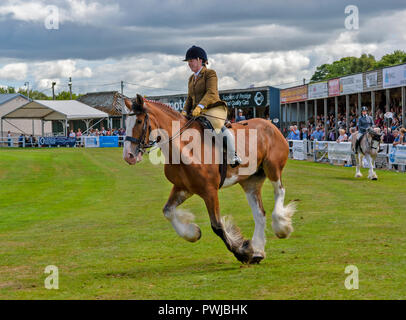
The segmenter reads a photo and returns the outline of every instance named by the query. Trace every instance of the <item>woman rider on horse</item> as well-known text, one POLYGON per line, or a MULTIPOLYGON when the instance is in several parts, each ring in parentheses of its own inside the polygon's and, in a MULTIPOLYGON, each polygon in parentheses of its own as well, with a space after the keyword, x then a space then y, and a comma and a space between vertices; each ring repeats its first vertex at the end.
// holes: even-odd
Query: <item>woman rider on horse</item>
POLYGON ((183 109, 182 114, 195 117, 202 116, 209 120, 217 134, 221 130, 223 134, 227 139, 227 149, 228 161, 232 167, 238 166, 242 161, 236 153, 235 140, 232 131, 227 129, 224 125, 227 115, 227 106, 226 102, 220 100, 218 89, 218 79, 215 71, 205 67, 208 62, 206 53, 201 47, 193 46, 187 50, 185 60, 193 73, 190 77, 188 83, 188 96, 183 109))

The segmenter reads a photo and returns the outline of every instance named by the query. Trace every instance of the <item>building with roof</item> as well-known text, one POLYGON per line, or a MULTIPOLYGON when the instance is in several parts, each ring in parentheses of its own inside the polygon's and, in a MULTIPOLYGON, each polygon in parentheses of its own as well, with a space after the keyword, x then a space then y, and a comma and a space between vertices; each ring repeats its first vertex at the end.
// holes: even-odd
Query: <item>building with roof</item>
POLYGON ((104 112, 108 114, 108 118, 101 123, 107 128, 124 128, 125 124, 125 117, 127 113, 127 109, 125 105, 124 99, 129 98, 122 94, 117 91, 107 91, 105 92, 94 92, 88 93, 78 98, 78 101, 104 112))
MULTIPOLYGON (((2 120, 1 122, 2 126, 0 128, 0 136, 6 136, 8 131, 13 135, 19 135, 23 133, 27 135, 33 134, 34 135, 40 135, 42 128, 42 124, 40 120, 27 119, 2 119, 6 114, 17 109, 23 105, 27 104, 31 100, 27 97, 19 93, 14 93, 12 94, 0 94, 0 117, 2 120)), ((48 134, 52 133, 52 126, 50 122, 44 123, 44 132, 48 134)))
MULTIPOLYGON (((406 64, 400 64, 355 74, 347 75, 340 77, 311 83, 284 89, 280 93, 282 126, 285 134, 288 126, 295 124, 299 126, 315 125, 318 119, 328 119, 332 116, 338 124, 339 114, 345 120, 341 126, 347 130, 356 124, 351 118, 356 120, 360 115, 362 106, 367 106, 374 120, 378 111, 382 117, 385 113, 385 122, 389 123, 395 111, 398 110, 398 117, 405 128, 406 106, 406 64)), ((337 136, 338 125, 330 126, 328 122, 324 124, 325 138, 327 139, 327 133, 334 130, 337 136)))

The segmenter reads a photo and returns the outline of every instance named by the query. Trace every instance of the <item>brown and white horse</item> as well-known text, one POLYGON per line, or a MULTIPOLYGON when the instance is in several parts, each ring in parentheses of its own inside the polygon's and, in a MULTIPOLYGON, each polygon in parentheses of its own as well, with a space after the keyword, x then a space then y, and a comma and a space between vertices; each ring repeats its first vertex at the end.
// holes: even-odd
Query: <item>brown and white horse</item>
MULTIPOLYGON (((180 138, 176 143, 171 138, 177 135, 191 135, 182 130, 175 132, 172 122, 180 122, 178 127, 200 133, 200 137, 204 137, 204 130, 199 122, 188 119, 168 106, 161 103, 145 100, 139 94, 134 101, 126 99, 125 103, 130 112, 127 119, 126 136, 123 151, 124 160, 132 165, 142 160, 145 149, 152 146, 151 138, 169 145, 169 153, 165 155, 166 159, 164 170, 165 176, 173 185, 169 198, 163 209, 164 216, 169 220, 178 235, 191 242, 199 240, 201 236, 200 228, 192 222, 193 215, 175 209, 194 194, 200 196, 204 201, 208 211, 213 231, 223 240, 226 246, 235 256, 238 260, 244 263, 259 263, 265 256, 265 239, 266 218, 261 196, 261 188, 266 178, 270 179, 274 189, 275 203, 272 215, 272 227, 277 237, 286 239, 293 230, 291 218, 295 210, 294 202, 284 207, 285 190, 281 182, 282 171, 287 161, 289 150, 287 142, 277 128, 269 121, 257 118, 233 124, 231 129, 236 139, 241 139, 241 131, 246 142, 242 144, 236 141, 237 150, 240 156, 244 156, 249 147, 254 147, 256 152, 255 163, 255 168, 251 174, 241 174, 239 170, 249 167, 249 161, 235 168, 228 166, 227 173, 223 186, 227 187, 239 183, 245 192, 255 220, 255 229, 252 240, 245 240, 237 227, 229 219, 221 218, 218 195, 220 182, 219 163, 208 164, 204 161, 191 163, 186 163, 182 159, 179 164, 173 163, 172 152, 174 148, 178 148, 182 152, 187 143, 180 138), (249 138, 249 134, 252 130, 256 131, 257 140, 255 146, 249 138), (167 132, 166 138, 160 133, 167 132), (236 134, 240 129, 240 135, 236 134)), ((204 154, 202 142, 200 151, 204 154)), ((188 153, 193 158, 195 154, 188 153)))

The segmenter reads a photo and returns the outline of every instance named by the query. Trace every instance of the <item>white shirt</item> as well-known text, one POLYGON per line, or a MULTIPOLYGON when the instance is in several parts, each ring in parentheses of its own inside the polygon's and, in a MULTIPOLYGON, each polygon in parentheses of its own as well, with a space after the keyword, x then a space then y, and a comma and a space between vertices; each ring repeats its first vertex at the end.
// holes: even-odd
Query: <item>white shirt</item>
MULTIPOLYGON (((196 80, 199 74, 203 67, 203 65, 198 71, 194 73, 195 80, 196 80)), ((202 108, 203 110, 204 108, 204 106, 200 104, 197 105, 202 108)))

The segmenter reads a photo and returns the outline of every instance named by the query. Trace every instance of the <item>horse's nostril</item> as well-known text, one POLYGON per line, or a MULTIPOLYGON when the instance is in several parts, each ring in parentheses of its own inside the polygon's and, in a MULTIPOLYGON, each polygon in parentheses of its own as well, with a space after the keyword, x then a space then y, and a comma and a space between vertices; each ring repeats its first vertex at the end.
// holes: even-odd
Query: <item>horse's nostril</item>
POLYGON ((132 153, 128 153, 130 159, 135 157, 134 156, 132 153))

